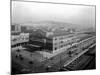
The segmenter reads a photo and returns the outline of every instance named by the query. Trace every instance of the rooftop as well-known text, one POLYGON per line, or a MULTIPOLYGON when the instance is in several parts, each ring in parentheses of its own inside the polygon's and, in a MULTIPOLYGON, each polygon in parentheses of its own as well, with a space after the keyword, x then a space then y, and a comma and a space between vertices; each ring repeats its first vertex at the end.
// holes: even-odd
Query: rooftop
POLYGON ((70 35, 71 33, 71 35, 76 33, 72 33, 65 30, 60 30, 58 29, 54 31, 49 30, 45 29, 38 29, 35 31, 33 31, 32 35, 43 37, 48 38, 52 38, 58 36, 70 35), (47 37, 48 32, 49 34, 47 37), (33 34, 34 33, 36 34, 33 34))

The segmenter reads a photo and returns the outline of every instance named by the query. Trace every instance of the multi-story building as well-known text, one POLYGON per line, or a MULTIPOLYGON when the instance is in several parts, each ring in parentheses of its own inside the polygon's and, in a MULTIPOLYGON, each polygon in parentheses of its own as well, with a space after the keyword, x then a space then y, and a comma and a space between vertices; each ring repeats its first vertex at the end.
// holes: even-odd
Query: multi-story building
POLYGON ((63 30, 52 31, 54 32, 48 31, 44 31, 43 29, 43 31, 40 29, 30 34, 29 39, 30 37, 30 43, 37 45, 42 46, 42 49, 46 51, 48 50, 49 52, 53 53, 57 52, 55 53, 66 50, 67 49, 72 45, 76 44, 80 41, 86 38, 88 38, 92 36, 87 34, 83 34, 77 33, 79 34, 75 33, 71 33, 63 30))
POLYGON ((21 30, 21 26, 16 24, 12 25, 11 26, 11 31, 16 32, 20 32, 21 30))

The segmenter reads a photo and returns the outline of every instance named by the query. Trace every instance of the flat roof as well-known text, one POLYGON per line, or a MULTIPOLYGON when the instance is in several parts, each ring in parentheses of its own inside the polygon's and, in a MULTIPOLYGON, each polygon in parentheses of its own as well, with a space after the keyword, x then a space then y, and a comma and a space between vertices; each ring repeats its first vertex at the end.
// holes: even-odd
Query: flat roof
POLYGON ((37 34, 38 36, 38 34, 42 37, 49 38, 51 38, 59 36, 70 35, 71 33, 71 35, 76 33, 72 33, 65 30, 60 30, 50 31, 41 29, 37 29, 39 30, 35 31, 36 34, 31 33, 36 36, 37 34), (48 36, 48 37, 46 35, 46 33, 49 33, 50 32, 54 33, 48 36), (44 34, 45 32, 45 35, 44 34))
POLYGON ((47 37, 51 38, 59 36, 65 36, 66 34, 66 36, 69 35, 75 34, 76 33, 72 33, 65 31, 61 30, 57 30, 52 33, 54 34, 47 37))

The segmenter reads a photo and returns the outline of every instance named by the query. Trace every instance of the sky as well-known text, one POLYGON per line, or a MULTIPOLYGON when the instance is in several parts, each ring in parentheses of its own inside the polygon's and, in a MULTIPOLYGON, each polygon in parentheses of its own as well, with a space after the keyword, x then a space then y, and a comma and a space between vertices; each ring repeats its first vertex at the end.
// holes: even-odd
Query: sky
POLYGON ((16 1, 12 1, 12 8, 11 6, 12 12, 11 10, 12 14, 12 23, 16 23, 20 24, 27 23, 32 23, 30 22, 34 23, 44 21, 51 21, 62 22, 69 23, 82 26, 87 27, 95 27, 95 8, 94 6, 90 6, 74 5, 69 5, 59 4, 43 3, 27 2, 16 1))

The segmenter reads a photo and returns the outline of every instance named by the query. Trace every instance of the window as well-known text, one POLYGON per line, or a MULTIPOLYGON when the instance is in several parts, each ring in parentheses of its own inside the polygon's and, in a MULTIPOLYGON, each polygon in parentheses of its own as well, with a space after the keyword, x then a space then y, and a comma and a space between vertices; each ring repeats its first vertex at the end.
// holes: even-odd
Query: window
POLYGON ((57 50, 57 48, 55 46, 55 50, 57 50))
POLYGON ((57 43, 54 44, 57 45, 57 43))
POLYGON ((57 40, 57 38, 54 39, 57 40))
POLYGON ((31 61, 29 61, 29 64, 33 64, 33 62, 31 61))
POLYGON ((63 43, 63 41, 60 42, 63 43))
POLYGON ((15 57, 17 58, 19 56, 16 55, 15 57))

